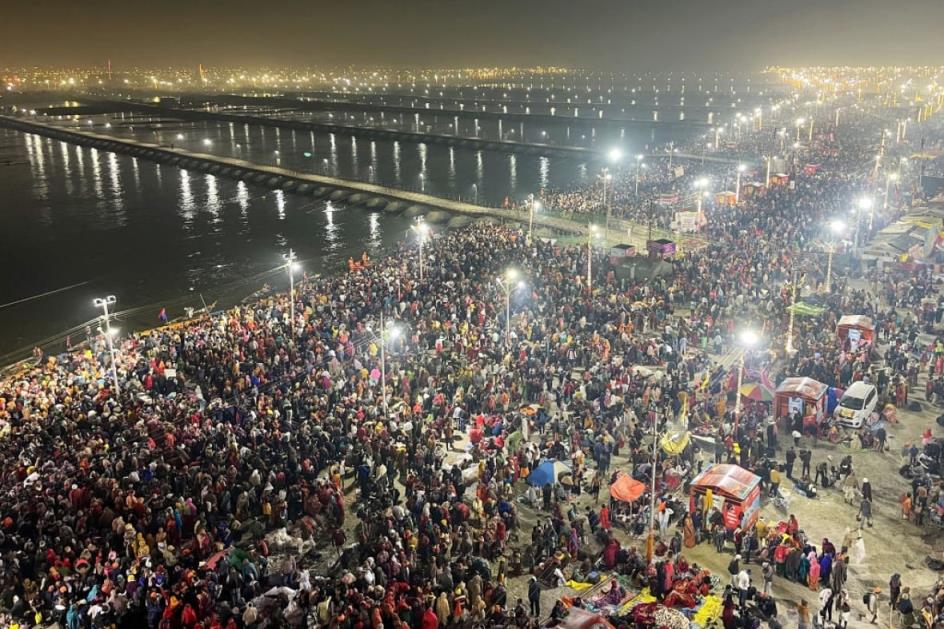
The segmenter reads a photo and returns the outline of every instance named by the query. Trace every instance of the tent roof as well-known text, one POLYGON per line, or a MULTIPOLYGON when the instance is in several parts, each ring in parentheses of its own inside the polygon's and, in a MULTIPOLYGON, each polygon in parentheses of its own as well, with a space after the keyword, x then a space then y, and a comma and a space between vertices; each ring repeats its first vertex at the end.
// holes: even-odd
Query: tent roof
POLYGON ((644 484, 625 473, 619 472, 616 479, 611 485, 609 489, 611 497, 624 502, 632 502, 642 496, 646 489, 644 484))
POLYGON ((841 326, 855 327, 870 330, 874 330, 874 326, 871 318, 863 315, 845 315, 840 318, 838 325, 841 326))
POLYGON ((778 386, 776 392, 778 394, 795 394, 811 400, 817 400, 825 394, 828 388, 825 384, 811 378, 805 377, 790 377, 782 381, 778 386))
POLYGON ((751 491, 760 481, 760 477, 747 470, 736 465, 724 464, 716 464, 706 469, 695 478, 690 485, 694 488, 709 488, 713 491, 728 497, 740 500, 747 498, 751 491))

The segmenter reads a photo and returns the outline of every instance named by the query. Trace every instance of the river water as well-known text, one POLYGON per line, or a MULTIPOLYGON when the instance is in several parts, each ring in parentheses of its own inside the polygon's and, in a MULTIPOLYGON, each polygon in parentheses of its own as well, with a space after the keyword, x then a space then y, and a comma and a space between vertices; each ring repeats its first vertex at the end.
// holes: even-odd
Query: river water
MULTIPOLYGON (((406 236, 409 219, 317 200, 85 147, 0 128, 0 225, 5 273, 0 274, 0 361, 6 362, 43 340, 48 340, 71 328, 71 342, 84 341, 87 324, 95 320, 94 296, 117 295, 118 324, 124 329, 156 325, 162 306, 171 318, 184 315, 184 307, 247 295, 265 284, 282 289, 287 283, 281 257, 290 247, 296 251, 306 274, 330 273, 342 268, 349 257, 368 251, 375 256, 406 236)), ((114 135, 226 155, 302 171, 362 180, 498 205, 507 197, 518 200, 542 189, 568 189, 597 176, 598 166, 570 158, 517 155, 405 142, 355 140, 349 136, 294 131, 226 123, 192 122, 117 114, 56 121, 114 135)), ((652 134, 643 128, 636 137, 620 138, 629 151, 648 142, 652 134)))

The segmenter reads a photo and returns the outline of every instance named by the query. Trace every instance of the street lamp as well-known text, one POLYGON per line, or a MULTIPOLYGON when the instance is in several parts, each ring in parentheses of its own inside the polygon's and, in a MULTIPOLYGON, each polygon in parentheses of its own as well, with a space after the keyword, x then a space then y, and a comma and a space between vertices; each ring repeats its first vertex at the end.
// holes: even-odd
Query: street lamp
POLYGON ((388 408, 386 382, 385 347, 388 338, 393 339, 397 338, 400 333, 400 329, 393 325, 386 327, 384 324, 384 317, 382 309, 380 315, 380 331, 379 336, 381 371, 382 402, 382 406, 385 418, 388 416, 388 408))
MULTIPOLYGON (((831 289, 831 281, 833 257, 836 246, 835 240, 831 240, 829 244, 828 253, 827 274, 825 284, 825 291, 828 293, 831 289)), ((837 237, 845 230, 845 223, 842 221, 837 219, 830 222, 829 228, 833 235, 837 237)))
POLYGON ((700 213, 702 210, 702 203, 704 194, 709 182, 706 177, 701 177, 694 182, 694 186, 698 192, 697 193, 697 211, 700 213))
POLYGON ((798 271, 794 269, 791 286, 791 304, 789 312, 789 318, 787 336, 787 340, 785 345, 785 349, 788 354, 794 353, 795 349, 793 345, 793 337, 795 317, 795 312, 797 299, 802 288, 799 283, 803 281, 805 275, 798 280, 797 275, 798 271))
POLYGON ((799 143, 800 139, 800 132, 801 128, 805 123, 805 119, 801 117, 796 120, 796 137, 795 142, 799 143))
POLYGON ((611 177, 608 166, 602 169, 601 177, 603 182, 603 203, 606 212, 605 227, 605 232, 607 238, 610 219, 610 206, 607 195, 607 185, 611 177))
POLYGON ((514 290, 525 286, 525 282, 519 279, 520 275, 519 270, 512 268, 506 270, 504 277, 500 277, 496 278, 497 283, 503 290, 505 294, 506 317, 505 336, 505 341, 506 349, 510 344, 510 329, 511 325, 510 316, 510 298, 511 294, 514 290))
POLYGON ((587 244, 588 248, 587 271, 587 288, 592 294, 592 256, 593 252, 592 247, 592 240, 597 234, 597 227, 592 224, 588 224, 588 239, 587 244))
POLYGON ((736 436, 740 418, 742 405, 741 400, 741 389, 743 382, 743 375, 745 367, 745 358, 748 351, 756 347, 760 339, 759 335, 754 330, 746 329, 739 334, 738 342, 742 349, 739 363, 736 400, 734 418, 734 427, 733 431, 736 436))
POLYGON ((735 193, 736 197, 736 204, 739 204, 741 181, 742 174, 746 171, 747 167, 745 164, 739 164, 737 167, 736 185, 736 189, 735 193))
POLYGON ((297 256, 292 248, 288 253, 282 255, 285 265, 284 265, 288 273, 290 284, 290 328, 293 338, 295 334, 295 313, 294 308, 295 304, 294 281, 294 271, 298 269, 300 265, 296 262, 297 256))
POLYGON ((872 221, 871 215, 874 208, 874 202, 871 197, 865 196, 857 200, 855 213, 856 219, 854 234, 854 244, 856 249, 858 249, 859 243, 859 237, 861 213, 866 211, 870 211, 870 217, 869 228, 871 231, 872 221))
POLYGON ((897 181, 899 177, 898 173, 894 172, 888 172, 886 176, 886 183, 884 195, 883 209, 888 209, 888 203, 889 193, 891 182, 897 181))
POLYGON ((532 241, 533 226, 534 212, 541 209, 541 204, 540 202, 533 193, 529 195, 530 201, 529 226, 528 233, 528 244, 532 241))
POLYGON ((641 154, 637 154, 636 157, 635 187, 634 196, 638 198, 638 192, 640 173, 640 168, 643 164, 642 163, 644 156, 641 154))
POLYGON ((472 186, 473 194, 474 198, 473 202, 476 206, 477 204, 478 192, 478 187, 477 183, 473 183, 472 186))
POLYGON ((419 279, 424 280, 424 261, 423 250, 425 241, 429 234, 430 230, 429 225, 426 223, 421 221, 413 225, 411 229, 416 233, 419 245, 419 279))
POLYGON ((108 307, 113 306, 116 302, 116 298, 113 294, 102 298, 93 298, 93 306, 97 308, 102 308, 103 312, 104 331, 107 345, 111 360, 112 374, 115 387, 116 397, 120 395, 120 388, 117 371, 116 353, 114 348, 112 336, 113 332, 111 327, 108 307))
POLYGON ((204 138, 203 141, 203 145, 208 147, 212 146, 212 140, 208 138, 204 138))

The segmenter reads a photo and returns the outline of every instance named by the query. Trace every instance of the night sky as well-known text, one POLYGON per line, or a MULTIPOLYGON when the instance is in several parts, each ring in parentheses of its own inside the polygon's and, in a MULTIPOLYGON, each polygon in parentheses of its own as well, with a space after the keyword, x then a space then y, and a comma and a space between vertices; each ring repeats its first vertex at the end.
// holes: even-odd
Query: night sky
POLYGON ((619 70, 659 70, 754 69, 770 64, 944 64, 944 0, 449 0, 86 0, 9 0, 3 3, 3 35, 0 39, 0 66, 98 64, 111 57, 116 70, 137 64, 151 66, 175 64, 337 66, 342 64, 428 67, 549 64, 619 70))

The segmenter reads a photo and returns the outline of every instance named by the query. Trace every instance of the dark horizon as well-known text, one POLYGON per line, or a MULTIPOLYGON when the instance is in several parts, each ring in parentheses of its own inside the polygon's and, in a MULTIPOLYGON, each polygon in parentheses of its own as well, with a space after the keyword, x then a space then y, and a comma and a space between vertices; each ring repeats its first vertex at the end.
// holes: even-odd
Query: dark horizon
POLYGON ((278 0, 265 3, 167 0, 159 4, 97 0, 94 4, 49 0, 38 0, 5 6, 7 28, 0 43, 2 66, 97 66, 110 59, 116 72, 134 67, 183 66, 200 63, 206 66, 393 67, 561 66, 621 71, 720 70, 757 70, 769 65, 944 65, 944 50, 937 25, 944 23, 944 2, 929 0, 898 2, 858 0, 771 2, 764 0, 676 0, 625 2, 594 0, 583 2, 522 0, 511 4, 488 0, 467 3, 420 0, 396 3, 367 0, 344 3, 278 0))

